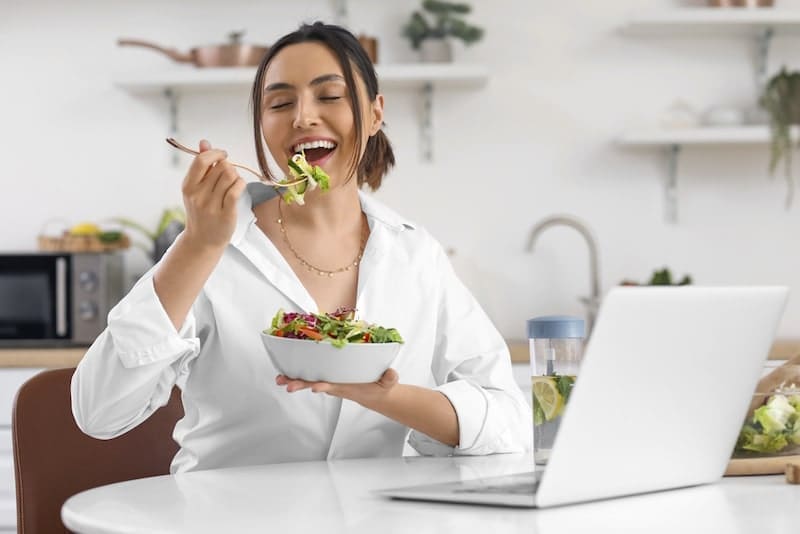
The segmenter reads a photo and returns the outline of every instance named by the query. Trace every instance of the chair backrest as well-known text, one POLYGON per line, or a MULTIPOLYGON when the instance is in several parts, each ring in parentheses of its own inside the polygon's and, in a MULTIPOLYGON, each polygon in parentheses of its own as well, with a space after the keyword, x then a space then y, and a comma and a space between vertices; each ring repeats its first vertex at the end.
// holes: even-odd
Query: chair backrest
POLYGON ((109 440, 98 440, 83 433, 76 425, 71 410, 70 382, 75 368, 45 370, 28 380, 17 393, 12 414, 12 431, 15 471, 18 530, 20 534, 68 532, 60 520, 60 509, 65 500, 78 492, 111 483, 169 473, 170 464, 179 447, 172 438, 173 427, 183 415, 179 389, 174 388, 169 403, 152 414, 147 420, 123 435, 109 440))

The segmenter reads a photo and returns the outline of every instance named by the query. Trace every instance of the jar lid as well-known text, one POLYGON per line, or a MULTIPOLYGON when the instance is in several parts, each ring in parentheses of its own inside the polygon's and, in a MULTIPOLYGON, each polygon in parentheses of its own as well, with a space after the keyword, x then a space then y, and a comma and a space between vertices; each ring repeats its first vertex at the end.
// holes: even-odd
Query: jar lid
POLYGON ((543 316, 530 319, 527 321, 528 339, 583 338, 585 335, 585 327, 584 320, 580 318, 571 316, 543 316))

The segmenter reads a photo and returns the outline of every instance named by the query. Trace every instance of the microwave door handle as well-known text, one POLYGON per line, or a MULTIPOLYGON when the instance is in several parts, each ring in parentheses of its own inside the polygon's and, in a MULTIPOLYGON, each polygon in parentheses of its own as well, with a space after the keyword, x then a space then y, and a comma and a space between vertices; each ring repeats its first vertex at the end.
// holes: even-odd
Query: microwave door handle
POLYGON ((57 337, 64 337, 68 334, 67 327, 67 262, 66 258, 60 257, 56 259, 55 266, 56 283, 55 300, 55 326, 57 337))

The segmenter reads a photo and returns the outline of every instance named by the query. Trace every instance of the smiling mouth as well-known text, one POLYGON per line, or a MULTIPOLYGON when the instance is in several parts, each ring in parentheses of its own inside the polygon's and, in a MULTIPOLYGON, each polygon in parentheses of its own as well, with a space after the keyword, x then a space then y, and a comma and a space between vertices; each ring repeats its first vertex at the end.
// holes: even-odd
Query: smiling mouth
POLYGON ((304 153, 307 162, 313 164, 324 159, 336 149, 337 147, 336 143, 326 140, 318 140, 320 141, 315 141, 298 144, 293 147, 294 154, 304 153))

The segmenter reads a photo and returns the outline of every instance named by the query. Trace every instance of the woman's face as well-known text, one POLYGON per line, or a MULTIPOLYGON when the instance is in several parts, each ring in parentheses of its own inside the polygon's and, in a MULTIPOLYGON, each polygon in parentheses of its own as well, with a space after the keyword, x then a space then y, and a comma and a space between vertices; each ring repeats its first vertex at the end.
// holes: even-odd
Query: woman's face
MULTIPOLYGON (((288 158, 302 150, 310 164, 322 167, 331 178, 331 186, 339 185, 348 180, 356 144, 356 134, 349 94, 342 70, 334 54, 324 45, 312 41, 288 46, 277 53, 268 66, 264 78, 264 93, 262 101, 261 124, 264 139, 270 152, 285 174, 288 175, 288 158)), ((363 153, 368 137, 378 131, 382 122, 382 96, 378 96, 374 102, 369 102, 363 82, 354 67, 353 72, 361 105, 363 121, 360 158, 363 153)))

